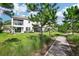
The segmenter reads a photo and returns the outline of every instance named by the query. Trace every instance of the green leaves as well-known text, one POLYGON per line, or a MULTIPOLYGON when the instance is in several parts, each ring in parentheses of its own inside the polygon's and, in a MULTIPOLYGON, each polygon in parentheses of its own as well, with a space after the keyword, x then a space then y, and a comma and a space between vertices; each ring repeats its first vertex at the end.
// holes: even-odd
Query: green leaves
POLYGON ((55 23, 57 16, 56 15, 58 7, 56 7, 56 4, 43 3, 39 4, 41 3, 37 4, 26 4, 28 9, 30 10, 28 11, 37 11, 39 12, 35 15, 30 15, 29 19, 36 22, 40 22, 43 27, 49 20, 53 23, 55 23))
POLYGON ((8 9, 13 9, 14 7, 13 3, 0 3, 0 6, 8 9))
POLYGON ((5 22, 4 20, 4 25, 10 25, 11 24, 11 20, 6 20, 5 22))
POLYGON ((0 18, 0 34, 2 31, 2 27, 3 25, 2 18, 0 18))
POLYGON ((65 21, 64 19, 64 23, 69 23, 71 24, 67 26, 70 26, 72 32, 75 31, 76 28, 78 31, 77 27, 75 27, 74 23, 75 23, 79 22, 79 8, 76 6, 71 6, 71 7, 66 9, 66 12, 63 13, 65 21))
POLYGON ((0 6, 10 10, 5 10, 2 12, 8 16, 11 17, 14 15, 13 8, 14 8, 14 6, 13 3, 0 3, 0 6), (11 10, 11 11, 10 11, 11 10))
POLYGON ((31 3, 26 3, 27 7, 28 10, 31 11, 36 11, 37 9, 37 5, 38 4, 34 3, 29 4, 31 3))
POLYGON ((3 13, 10 17, 12 17, 14 15, 13 11, 3 11, 3 13))
POLYGON ((78 17, 79 14, 77 13, 79 10, 77 6, 73 6, 71 7, 66 9, 66 13, 65 11, 63 14, 65 17, 65 19, 75 20, 79 18, 78 17))

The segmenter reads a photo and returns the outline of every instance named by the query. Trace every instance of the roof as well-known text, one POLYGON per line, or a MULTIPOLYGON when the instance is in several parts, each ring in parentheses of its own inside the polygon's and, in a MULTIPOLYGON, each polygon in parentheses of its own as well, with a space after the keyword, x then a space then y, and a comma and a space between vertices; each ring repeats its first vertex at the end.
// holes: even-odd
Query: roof
POLYGON ((13 19, 20 20, 27 20, 29 18, 25 16, 13 16, 13 19))

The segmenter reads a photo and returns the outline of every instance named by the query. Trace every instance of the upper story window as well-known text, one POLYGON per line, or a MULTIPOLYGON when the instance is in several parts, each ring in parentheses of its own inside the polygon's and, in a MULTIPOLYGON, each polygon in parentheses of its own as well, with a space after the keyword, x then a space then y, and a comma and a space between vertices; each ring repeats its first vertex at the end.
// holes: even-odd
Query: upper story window
POLYGON ((23 25, 23 20, 13 20, 13 24, 16 25, 23 25))

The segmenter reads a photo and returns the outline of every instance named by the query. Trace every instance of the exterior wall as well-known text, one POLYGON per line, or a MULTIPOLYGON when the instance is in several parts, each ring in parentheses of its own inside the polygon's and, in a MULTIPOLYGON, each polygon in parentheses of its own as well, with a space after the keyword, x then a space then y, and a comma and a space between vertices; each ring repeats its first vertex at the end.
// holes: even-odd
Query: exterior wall
POLYGON ((11 26, 13 26, 13 17, 11 20, 11 26))
POLYGON ((24 30, 23 29, 24 33, 26 31, 26 27, 29 27, 30 28, 29 32, 33 30, 32 28, 33 26, 32 27, 32 22, 27 21, 29 20, 24 20, 23 24, 24 30))
POLYGON ((14 33, 15 33, 15 31, 13 27, 13 17, 11 20, 11 32, 14 33))
POLYGON ((12 17, 11 24, 13 31, 11 32, 15 32, 14 28, 12 27, 21 27, 21 33, 24 33, 26 31, 26 27, 29 27, 30 28, 29 32, 34 30, 31 28, 33 27, 32 24, 32 22, 30 22, 27 20, 23 20, 23 25, 17 25, 13 24, 13 20, 14 21, 12 17))
MULTIPOLYGON (((40 23, 34 22, 29 22, 29 20, 27 19, 22 19, 23 23, 22 25, 16 25, 12 23, 14 23, 14 19, 12 18, 11 22, 12 30, 11 29, 12 33, 15 33, 15 28, 20 27, 21 27, 21 33, 28 32, 34 32, 33 25, 31 24, 38 24, 40 27, 40 23), (29 28, 31 29, 28 31, 26 31, 27 26, 29 28)), ((44 31, 46 26, 44 26, 42 30, 44 31)), ((17 20, 16 17, 15 19, 17 20)), ((20 19, 19 17, 18 20, 20 19)))
POLYGON ((23 26, 21 29, 21 33, 24 33, 23 28, 24 30, 23 26))

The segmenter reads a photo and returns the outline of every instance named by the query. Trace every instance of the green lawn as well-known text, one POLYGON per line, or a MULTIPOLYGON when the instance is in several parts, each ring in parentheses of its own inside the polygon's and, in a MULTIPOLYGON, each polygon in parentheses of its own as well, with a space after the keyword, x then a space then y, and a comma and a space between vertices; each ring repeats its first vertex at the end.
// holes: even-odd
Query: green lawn
MULTIPOLYGON (((13 55, 31 55, 31 54, 33 51, 39 50, 41 48, 41 45, 42 43, 46 43, 49 42, 50 40, 49 40, 49 33, 47 32, 45 32, 43 38, 44 40, 43 41, 40 41, 39 33, 38 32, 34 32, 34 33, 17 33, 17 34, 10 34, 10 33, 0 33, 0 55, 4 55, 7 56, 7 55, 12 55, 13 56, 13 55), (43 42, 41 43, 41 42, 43 42), (16 40, 15 40, 16 39, 16 40)), ((59 32, 51 32, 51 36, 55 36, 55 35, 58 35, 63 33, 59 33, 59 32)))
POLYGON ((79 56, 79 33, 75 33, 71 35, 69 35, 68 34, 67 39, 73 52, 75 56, 79 56))
POLYGON ((79 44, 79 33, 73 33, 75 34, 69 35, 67 36, 67 40, 77 44, 79 44))
POLYGON ((0 33, 0 55, 30 55, 33 50, 35 50, 36 48, 39 49, 40 47, 39 47, 40 41, 38 40, 39 38, 38 38, 38 33, 23 33, 22 35, 21 33, 17 33, 17 34, 10 34, 10 33, 0 33), (17 40, 20 40, 20 41, 16 42, 15 41, 12 42, 11 40, 12 38, 16 38, 17 40), (11 42, 8 41, 9 39, 11 42), (5 44, 5 42, 8 42, 5 44), (31 38, 33 38, 31 39, 31 38), (33 37, 32 36, 33 36, 33 37), (34 38, 35 38, 35 39, 34 38), (3 44, 4 43, 4 44, 3 44))
MULTIPOLYGON (((29 37, 33 35, 38 36, 39 33, 37 32, 33 32, 35 33, 18 33, 14 34, 6 33, 0 33, 0 42, 5 40, 9 38, 17 38, 23 40, 24 38, 24 40, 29 37)), ((63 34, 58 32, 53 32, 52 31, 51 36, 53 36, 57 34, 63 34)), ((49 36, 49 32, 46 32, 43 34, 49 36)))

